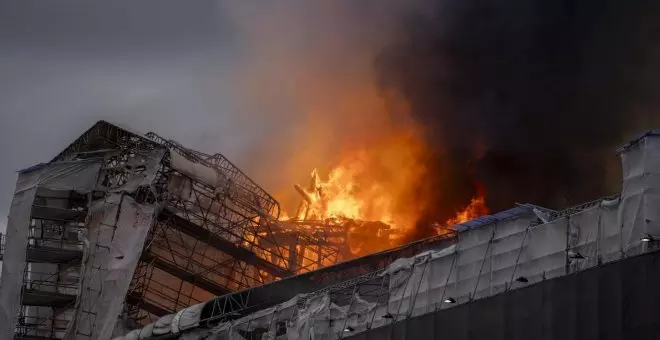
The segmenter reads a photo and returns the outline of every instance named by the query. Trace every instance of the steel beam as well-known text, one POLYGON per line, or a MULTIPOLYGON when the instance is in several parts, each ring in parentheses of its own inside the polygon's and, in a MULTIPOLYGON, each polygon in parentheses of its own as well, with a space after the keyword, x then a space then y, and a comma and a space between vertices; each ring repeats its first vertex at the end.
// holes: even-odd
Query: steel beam
POLYGON ((35 219, 39 219, 56 221, 75 222, 83 222, 87 215, 87 211, 83 210, 75 210, 56 208, 45 206, 37 205, 33 205, 31 212, 31 217, 35 219))
POLYGON ((164 271, 182 280, 190 283, 213 294, 220 296, 232 292, 230 290, 217 284, 198 274, 192 273, 181 268, 149 252, 142 253, 142 260, 154 265, 155 267, 164 271))
POLYGON ((253 252, 237 245, 227 240, 212 233, 206 229, 177 215, 166 208, 160 215, 158 219, 168 220, 170 225, 194 238, 204 242, 213 247, 239 260, 254 266, 259 269, 263 270, 274 276, 281 278, 292 276, 292 273, 266 260, 259 257, 253 252))

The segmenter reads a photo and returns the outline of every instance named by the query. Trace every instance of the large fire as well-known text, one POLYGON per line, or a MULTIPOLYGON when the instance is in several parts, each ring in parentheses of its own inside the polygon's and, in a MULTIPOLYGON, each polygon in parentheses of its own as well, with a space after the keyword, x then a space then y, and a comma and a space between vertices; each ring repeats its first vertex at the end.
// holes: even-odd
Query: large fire
MULTIPOLYGON (((418 188, 426 170, 421 161, 425 150, 421 142, 412 131, 394 133, 390 136, 378 138, 355 148, 348 148, 329 171, 323 174, 316 168, 311 173, 308 185, 295 185, 295 189, 300 193, 302 200, 295 214, 285 215, 282 219, 294 219, 300 221, 321 221, 350 222, 348 243, 354 255, 362 255, 400 245, 409 231, 416 226, 422 212, 426 197, 418 188)), ((444 227, 455 225, 488 213, 483 191, 481 189, 467 207, 448 220, 434 222, 438 233, 442 233, 444 227)))

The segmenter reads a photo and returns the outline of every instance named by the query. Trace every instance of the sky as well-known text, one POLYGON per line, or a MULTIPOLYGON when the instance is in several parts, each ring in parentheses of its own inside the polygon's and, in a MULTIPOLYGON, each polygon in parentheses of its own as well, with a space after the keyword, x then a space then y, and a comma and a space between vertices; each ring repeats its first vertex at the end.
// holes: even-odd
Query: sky
POLYGON ((449 212, 468 203, 481 184, 486 187, 488 203, 496 210, 508 208, 515 202, 531 202, 558 208, 619 190, 618 160, 612 150, 626 139, 660 124, 657 75, 660 69, 660 7, 656 1, 529 1, 399 0, 325 1, 158 0, 101 2, 77 0, 50 1, 0 1, 0 169, 0 232, 4 227, 18 170, 50 159, 101 118, 139 132, 153 131, 203 152, 224 154, 281 202, 297 195, 292 184, 306 183, 312 169, 330 164, 352 143, 381 137, 408 119, 422 124, 425 141, 433 151, 425 165, 430 178, 421 181, 435 196, 427 210, 449 212), (393 108, 403 102, 403 116, 393 108), (383 105, 392 91, 396 100, 383 105))
MULTIPOLYGON (((180 1, 162 0, 97 2, 72 0, 46 2, 25 0, 0 2, 0 133, 0 217, 7 215, 18 170, 39 162, 48 161, 95 122, 102 119, 142 132, 152 131, 207 153, 222 153, 270 191, 293 191, 294 177, 306 181, 311 170, 332 155, 338 140, 364 130, 365 122, 373 128, 374 120, 356 119, 355 111, 372 104, 356 93, 373 85, 370 72, 375 55, 382 47, 390 27, 396 27, 395 17, 411 6, 388 0, 345 6, 348 2, 318 2, 296 1, 276 4, 264 1, 180 1), (330 100, 325 98, 328 93, 335 94, 330 100)), ((376 98, 372 90, 367 97, 376 98)))
POLYGON ((0 153, 0 215, 6 218, 16 178, 16 171, 36 163, 49 160, 86 129, 101 119, 120 124, 141 132, 153 131, 207 151, 221 151, 231 158, 264 126, 246 129, 247 122, 241 120, 229 98, 224 97, 228 83, 215 81, 228 76, 237 48, 231 31, 223 27, 224 15, 219 5, 213 1, 178 2, 170 1, 141 1, 122 6, 121 2, 94 2, 80 1, 50 2, 12 1, 0 3, 0 145, 4 145, 0 153))

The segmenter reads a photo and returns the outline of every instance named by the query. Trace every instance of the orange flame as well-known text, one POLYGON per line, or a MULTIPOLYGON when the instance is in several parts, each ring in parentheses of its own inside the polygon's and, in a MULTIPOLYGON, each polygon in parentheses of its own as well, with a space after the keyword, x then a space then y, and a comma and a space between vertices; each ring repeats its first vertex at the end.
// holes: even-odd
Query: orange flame
POLYGON ((423 150, 421 142, 412 133, 400 132, 389 136, 373 140, 369 143, 360 147, 347 150, 340 158, 336 165, 323 177, 317 169, 312 170, 310 185, 306 188, 297 187, 306 202, 296 217, 300 219, 350 219, 366 221, 381 221, 400 231, 413 226, 421 208, 423 198, 414 199, 414 186, 425 171, 419 160, 423 150))
POLYGON ((480 194, 472 199, 470 203, 464 210, 457 213, 455 217, 450 219, 446 221, 445 225, 450 226, 468 221, 477 217, 482 216, 488 214, 488 209, 486 205, 485 198, 484 196, 480 194))
MULTIPOLYGON (((312 170, 310 183, 307 187, 295 186, 304 200, 293 218, 300 220, 351 220, 381 222, 385 224, 359 223, 350 226, 348 242, 353 254, 362 255, 396 246, 403 242, 405 234, 413 228, 420 217, 427 198, 416 190, 416 186, 426 170, 421 161, 426 151, 423 144, 416 133, 411 132, 398 132, 384 138, 379 138, 361 146, 344 152, 332 169, 323 177, 317 169, 312 170), (390 226, 385 234, 379 233, 377 229, 390 226)), ((467 207, 443 223, 434 223, 440 226, 449 226, 469 220, 488 213, 483 190, 480 190, 467 207)))

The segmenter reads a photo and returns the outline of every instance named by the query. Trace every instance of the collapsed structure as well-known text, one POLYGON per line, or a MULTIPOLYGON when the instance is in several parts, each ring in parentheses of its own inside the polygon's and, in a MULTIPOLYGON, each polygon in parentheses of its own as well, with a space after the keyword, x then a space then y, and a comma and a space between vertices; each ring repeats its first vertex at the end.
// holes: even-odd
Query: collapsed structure
MULTIPOLYGON (((213 312, 230 296, 225 296, 182 310, 116 339, 312 339, 375 338, 403 339, 431 335, 423 332, 440 327, 448 329, 443 335, 459 334, 461 339, 476 339, 494 329, 502 331, 491 335, 503 339, 510 335, 537 334, 578 336, 570 331, 594 334, 607 330, 614 336, 656 334, 659 322, 644 299, 660 282, 660 277, 646 270, 657 272, 657 257, 642 259, 647 267, 643 278, 634 275, 625 282, 636 282, 641 289, 625 286, 621 277, 619 285, 602 282, 608 278, 595 273, 583 280, 599 284, 585 288, 592 292, 617 292, 616 296, 591 295, 580 306, 595 306, 600 315, 617 314, 610 321, 594 322, 598 317, 573 310, 560 295, 569 293, 576 302, 581 299, 567 291, 554 290, 558 303, 542 302, 553 297, 547 291, 527 302, 511 296, 521 288, 538 286, 580 273, 590 268, 603 268, 608 264, 618 264, 659 249, 660 229, 660 133, 649 132, 619 149, 623 165, 623 189, 621 193, 562 211, 554 211, 531 205, 524 205, 490 216, 486 216, 455 226, 456 238, 424 240, 426 246, 413 249, 414 256, 401 257, 384 268, 311 292, 300 289, 275 303, 218 314, 213 312), (446 321, 465 324, 470 318, 484 326, 483 330, 451 332, 456 326, 434 324, 434 319, 422 320, 407 328, 405 322, 432 313, 450 313, 446 321), (554 308, 550 316, 536 315, 534 320, 524 317, 525 311, 512 312, 502 306, 515 304, 505 299, 517 299, 515 305, 536 305, 554 308), (492 300, 499 296, 500 309, 476 311, 480 306, 469 302, 492 300), (597 309, 608 300, 617 300, 609 304, 621 306, 608 312, 597 309), (555 329, 541 332, 526 326, 524 320, 539 328, 550 326, 555 329), (575 315, 573 322, 563 325, 562 315, 575 315), (504 328, 512 320, 520 330, 504 328), (469 315, 461 305, 474 306, 469 315), (624 306, 631 305, 644 308, 632 310, 624 306), (641 322, 632 322, 630 318, 638 318, 641 322), (451 313, 454 308, 463 312, 451 313), (404 327, 393 327, 403 322, 404 327)), ((249 290, 260 295, 267 291, 276 295, 281 287, 273 283, 249 290)), ((295 283, 295 277, 278 281, 295 283)), ((657 301, 658 294, 654 294, 651 301, 657 301)))
POLYGON ((624 176, 622 193, 559 212, 528 204, 454 226, 453 231, 390 250, 340 263, 351 256, 346 244, 346 228, 308 221, 278 222, 279 208, 277 202, 222 156, 199 153, 151 133, 143 137, 107 123, 99 122, 49 163, 21 171, 16 187, 3 252, 3 271, 0 286, 0 339, 92 339, 332 339, 368 334, 398 322, 511 291, 654 250, 660 234, 660 221, 657 207, 660 202, 660 134, 648 133, 621 148, 624 176))
POLYGON ((118 328, 144 325, 184 308, 218 296, 314 270, 340 261, 350 255, 346 243, 346 227, 310 221, 279 222, 280 208, 278 202, 220 154, 209 155, 190 149, 152 133, 141 135, 102 121, 93 126, 51 161, 20 171, 10 211, 7 232, 2 238, 2 275, 0 283, 0 339, 19 338, 72 339, 76 338, 107 339, 118 328))

